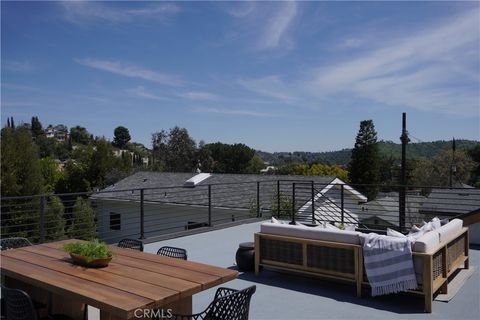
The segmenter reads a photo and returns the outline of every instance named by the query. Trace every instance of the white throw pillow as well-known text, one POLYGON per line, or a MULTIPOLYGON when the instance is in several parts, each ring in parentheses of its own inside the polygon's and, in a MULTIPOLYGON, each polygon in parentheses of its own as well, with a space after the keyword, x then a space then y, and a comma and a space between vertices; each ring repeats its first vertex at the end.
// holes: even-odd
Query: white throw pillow
POLYGON ((348 231, 356 231, 356 226, 352 224, 345 224, 345 230, 348 231))
POLYGON ((271 223, 278 224, 283 224, 281 222, 274 217, 271 218, 271 223))
POLYGON ((439 218, 437 217, 435 217, 431 220, 432 226, 434 230, 440 228, 441 226, 441 222, 439 218))
POLYGON ((387 229, 387 236, 389 236, 401 238, 405 238, 407 237, 403 234, 395 230, 388 228, 387 229))

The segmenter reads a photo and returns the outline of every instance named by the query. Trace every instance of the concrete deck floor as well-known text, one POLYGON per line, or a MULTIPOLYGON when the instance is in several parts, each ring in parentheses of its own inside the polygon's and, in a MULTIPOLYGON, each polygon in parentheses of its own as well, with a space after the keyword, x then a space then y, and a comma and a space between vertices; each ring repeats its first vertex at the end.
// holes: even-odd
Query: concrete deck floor
MULTIPOLYGON (((423 312, 423 299, 406 295, 394 295, 372 298, 366 289, 362 298, 357 298, 354 286, 317 279, 265 270, 257 277, 252 273, 241 273, 237 279, 222 285, 240 289, 255 284, 258 288, 252 299, 250 313, 250 319, 266 320, 271 319, 384 319, 479 319, 480 313, 480 278, 478 270, 480 263, 480 250, 471 248, 471 265, 477 267, 477 271, 465 284, 457 295, 449 303, 433 301, 433 313, 427 314, 423 312)), ((155 253, 162 246, 167 245, 181 247, 188 250, 189 260, 196 261, 227 268, 235 268, 235 253, 240 242, 253 241, 253 233, 260 231, 260 223, 251 223, 228 228, 149 244, 145 245, 145 251, 155 253)), ((216 287, 193 296, 193 309, 195 313, 201 311, 212 301, 216 287)))

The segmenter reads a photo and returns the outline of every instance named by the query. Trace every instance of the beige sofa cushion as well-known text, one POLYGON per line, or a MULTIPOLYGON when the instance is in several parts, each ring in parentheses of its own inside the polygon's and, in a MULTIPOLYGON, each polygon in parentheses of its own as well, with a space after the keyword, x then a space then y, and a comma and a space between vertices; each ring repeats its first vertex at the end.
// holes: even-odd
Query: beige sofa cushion
POLYGON ((321 227, 312 227, 283 224, 274 224, 270 222, 266 222, 261 225, 261 232, 263 233, 277 235, 289 236, 308 239, 336 242, 355 244, 359 244, 359 232, 353 231, 349 231, 325 229, 321 227))
POLYGON ((437 229, 436 231, 439 233, 440 239, 440 243, 443 243, 449 240, 462 229, 463 225, 463 221, 459 219, 453 219, 453 220, 437 229))
POLYGON ((439 233, 436 229, 435 231, 431 231, 426 233, 420 237, 414 242, 413 247, 413 251, 423 253, 434 251, 439 245, 440 243, 440 238, 439 233))

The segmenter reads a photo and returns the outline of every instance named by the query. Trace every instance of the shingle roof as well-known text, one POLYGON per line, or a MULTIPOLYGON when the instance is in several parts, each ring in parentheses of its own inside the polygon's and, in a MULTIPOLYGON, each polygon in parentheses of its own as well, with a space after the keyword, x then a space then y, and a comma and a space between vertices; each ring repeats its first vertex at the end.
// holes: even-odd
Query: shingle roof
POLYGON ((248 208, 256 204, 257 182, 260 182, 260 208, 269 208, 276 192, 277 180, 281 180, 280 191, 291 196, 292 188, 292 182, 294 181, 304 188, 313 181, 316 189, 321 189, 332 182, 336 177, 316 176, 289 176, 267 175, 235 174, 213 174, 207 179, 201 182, 194 188, 187 188, 183 187, 184 182, 196 174, 194 173, 138 172, 95 194, 91 198, 98 199, 140 201, 140 192, 131 190, 145 188, 144 200, 149 202, 182 204, 187 205, 208 205, 208 185, 211 185, 211 197, 212 205, 217 207, 248 208))
POLYGON ((480 209, 480 189, 468 187, 469 188, 439 189, 432 189, 430 194, 420 208, 420 213, 429 213, 457 215, 471 212, 480 209))

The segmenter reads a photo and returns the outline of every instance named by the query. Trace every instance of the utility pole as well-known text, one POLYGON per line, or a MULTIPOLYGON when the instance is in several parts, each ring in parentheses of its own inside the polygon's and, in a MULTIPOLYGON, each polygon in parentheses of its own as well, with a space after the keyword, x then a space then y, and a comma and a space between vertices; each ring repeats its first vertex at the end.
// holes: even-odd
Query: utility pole
POLYGON ((399 225, 401 231, 405 228, 405 222, 406 200, 406 186, 407 182, 406 171, 406 148, 409 141, 408 135, 408 131, 406 129, 406 113, 402 113, 402 134, 400 138, 402 144, 401 167, 401 179, 400 184, 401 184, 399 192, 399 225))
POLYGON ((452 161, 450 166, 449 183, 451 189, 453 186, 453 174, 454 176, 456 172, 455 159, 456 143, 455 138, 453 138, 452 143, 452 161))

